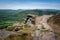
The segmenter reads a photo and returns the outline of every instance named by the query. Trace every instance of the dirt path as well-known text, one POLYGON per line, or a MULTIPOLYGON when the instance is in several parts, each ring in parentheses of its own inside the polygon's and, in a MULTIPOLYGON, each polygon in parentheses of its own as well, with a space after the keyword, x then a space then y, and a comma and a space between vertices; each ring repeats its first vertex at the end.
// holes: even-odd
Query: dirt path
POLYGON ((45 32, 43 32, 45 33, 41 35, 40 33, 42 33, 38 30, 37 29, 36 36, 40 37, 39 38, 39 40, 55 40, 55 35, 53 29, 46 23, 48 22, 46 22, 49 17, 52 17, 48 15, 49 16, 45 15, 44 16, 38 17, 36 19, 36 27, 37 25, 38 29, 42 29, 41 28, 43 25, 47 31, 45 32), (40 34, 40 35, 39 36, 39 34, 40 34))

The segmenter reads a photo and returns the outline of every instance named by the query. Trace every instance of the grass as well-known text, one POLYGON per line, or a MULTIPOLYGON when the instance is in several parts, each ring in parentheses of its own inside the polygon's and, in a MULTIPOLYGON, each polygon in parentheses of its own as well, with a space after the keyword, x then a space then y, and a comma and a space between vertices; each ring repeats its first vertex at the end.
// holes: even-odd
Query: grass
MULTIPOLYGON (((36 30, 36 27, 34 26, 34 27, 31 27, 27 25, 26 24, 21 26, 23 29, 16 31, 17 34, 13 34, 8 36, 8 37, 4 38, 4 40, 30 40, 31 37, 31 34, 34 34, 35 30, 36 30), (27 34, 27 35, 24 35, 24 34, 27 34), (23 27, 24 27, 24 28, 23 27)), ((13 26, 7 28, 7 30, 9 30, 9 31, 13 31, 15 27, 13 26)))
POLYGON ((5 40, 17 40, 15 39, 19 40, 19 37, 16 35, 11 35, 4 39, 5 40))
POLYGON ((15 26, 8 26, 10 27, 6 28, 6 30, 11 31, 13 31, 15 28, 15 26))
POLYGON ((44 24, 41 29, 40 33, 43 34, 47 31, 46 30, 44 26, 44 24))
POLYGON ((29 40, 31 36, 31 34, 25 33, 21 33, 23 34, 20 33, 18 34, 14 34, 7 36, 9 37, 4 38, 4 40, 29 40), (26 34, 28 35, 25 35, 26 34))

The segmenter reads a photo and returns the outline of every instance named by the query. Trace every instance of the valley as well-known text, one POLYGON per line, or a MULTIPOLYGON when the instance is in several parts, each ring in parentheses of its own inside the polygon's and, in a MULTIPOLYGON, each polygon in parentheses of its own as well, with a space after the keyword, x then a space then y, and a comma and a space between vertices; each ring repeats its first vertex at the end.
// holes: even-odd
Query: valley
MULTIPOLYGON (((57 36, 59 32, 58 31, 54 29, 56 27, 52 27, 55 25, 52 23, 57 20, 60 20, 59 18, 60 16, 59 17, 60 11, 60 10, 51 10, 53 9, 49 10, 48 9, 44 10, 39 10, 35 9, 37 10, 21 10, 17 11, 19 10, 15 10, 13 11, 14 10, 9 10, 9 13, 8 10, 4 12, 4 10, 0 12, 0 39, 3 40, 56 40, 56 36, 55 38, 56 34, 57 33, 57 36), (56 18, 55 15, 56 17, 58 15, 57 19, 55 20, 53 19, 56 18), (51 24, 52 24, 52 25, 51 26, 51 24), (56 31, 57 31, 57 32, 56 32, 56 31)), ((55 26, 57 25, 58 27, 59 23, 57 21, 57 24, 55 26)), ((56 28, 56 29, 60 29, 58 28, 56 28)), ((57 38, 57 40, 58 40, 58 39, 57 38)))

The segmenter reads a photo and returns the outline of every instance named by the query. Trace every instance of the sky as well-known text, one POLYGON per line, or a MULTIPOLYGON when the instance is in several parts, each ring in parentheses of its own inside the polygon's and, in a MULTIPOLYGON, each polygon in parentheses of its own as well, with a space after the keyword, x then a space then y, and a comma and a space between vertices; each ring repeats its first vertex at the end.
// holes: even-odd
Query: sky
POLYGON ((60 11, 60 0, 0 0, 0 9, 59 9, 60 11))

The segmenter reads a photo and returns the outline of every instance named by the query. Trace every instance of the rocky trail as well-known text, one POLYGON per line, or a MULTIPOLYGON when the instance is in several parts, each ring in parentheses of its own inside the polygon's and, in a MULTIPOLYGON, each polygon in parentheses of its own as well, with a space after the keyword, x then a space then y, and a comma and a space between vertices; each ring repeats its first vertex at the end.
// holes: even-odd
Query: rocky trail
POLYGON ((44 15, 44 16, 39 17, 41 18, 38 17, 36 21, 36 25, 38 28, 39 29, 40 27, 40 30, 42 26, 44 26, 46 30, 46 32, 43 32, 45 33, 41 35, 40 33, 42 33, 38 30, 36 33, 36 34, 39 38, 39 40, 55 40, 55 35, 53 30, 47 23, 47 19, 53 15, 49 16, 44 15), (41 36, 38 35, 39 33, 40 35, 41 36))

